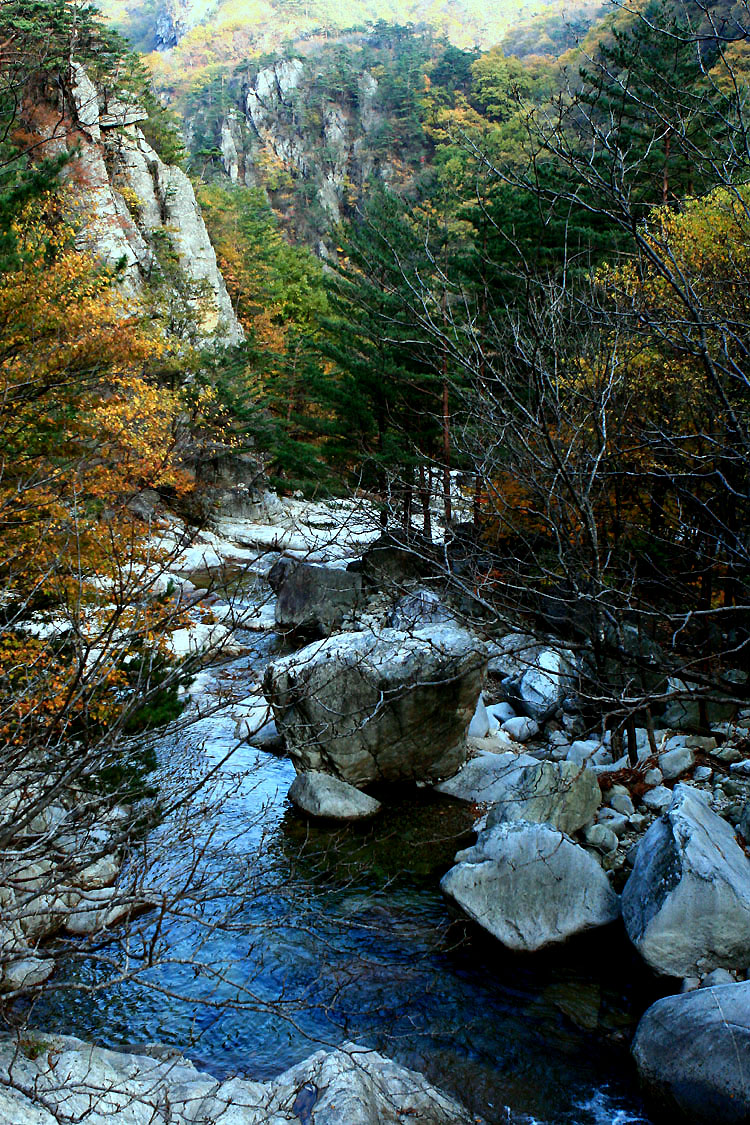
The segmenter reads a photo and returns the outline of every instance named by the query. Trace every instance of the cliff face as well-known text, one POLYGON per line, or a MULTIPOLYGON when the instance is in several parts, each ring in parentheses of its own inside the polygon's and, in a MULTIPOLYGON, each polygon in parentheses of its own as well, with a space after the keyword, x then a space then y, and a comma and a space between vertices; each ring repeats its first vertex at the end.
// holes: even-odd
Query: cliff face
MULTIPOLYGON (((112 268, 118 267, 122 289, 136 302, 145 297, 149 289, 179 284, 191 316, 197 343, 237 344, 244 336, 235 315, 190 182, 183 170, 164 163, 146 140, 138 124, 148 116, 139 106, 97 89, 81 65, 72 62, 64 112, 51 121, 34 106, 31 111, 34 129, 45 137, 45 151, 73 153, 65 169, 80 222, 77 243, 112 268), (167 278, 167 262, 172 275, 167 278)), ((178 334, 187 329, 186 325, 166 325, 178 334)))
POLYGON ((282 57, 261 66, 245 65, 213 87, 204 87, 182 105, 187 146, 193 155, 194 169, 202 178, 227 177, 231 182, 264 189, 287 231, 325 256, 336 248, 335 226, 352 215, 373 179, 402 189, 423 172, 429 147, 420 120, 419 100, 425 89, 425 68, 429 60, 444 49, 428 36, 412 36, 404 50, 399 42, 367 33, 353 33, 333 42, 299 44, 299 55, 282 57))

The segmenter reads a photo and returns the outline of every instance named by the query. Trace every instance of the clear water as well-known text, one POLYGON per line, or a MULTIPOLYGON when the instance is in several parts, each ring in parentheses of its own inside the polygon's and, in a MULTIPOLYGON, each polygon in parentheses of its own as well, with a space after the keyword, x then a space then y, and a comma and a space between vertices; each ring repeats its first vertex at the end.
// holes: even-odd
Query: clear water
MULTIPOLYGON (((423 791, 402 791, 370 825, 340 829, 308 825, 290 806, 285 795, 295 773, 289 762, 241 745, 214 778, 213 795, 223 798, 220 809, 204 809, 189 825, 168 817, 149 845, 154 866, 147 877, 172 891, 184 915, 162 926, 149 914, 138 921, 130 950, 136 978, 109 986, 111 948, 71 962, 65 982, 78 987, 61 990, 59 978, 35 1011, 33 1023, 116 1047, 153 1040, 173 1044, 212 1074, 269 1078, 318 1049, 353 1040, 376 1048, 421 1071, 490 1122, 554 1125, 649 1122, 636 1088, 627 1047, 636 1020, 653 997, 653 986, 617 926, 545 955, 519 958, 451 914, 438 885, 457 848, 468 843, 473 816, 466 807, 423 791), (193 857, 196 841, 203 847, 204 902, 182 889, 183 870, 193 857), (143 968, 144 942, 153 941, 161 963, 143 968)), ((165 739, 160 750, 167 778, 219 764, 235 746, 233 717, 222 710, 165 739)), ((273 652, 275 639, 246 635, 252 654, 216 670, 202 702, 230 692, 241 698, 273 652)))

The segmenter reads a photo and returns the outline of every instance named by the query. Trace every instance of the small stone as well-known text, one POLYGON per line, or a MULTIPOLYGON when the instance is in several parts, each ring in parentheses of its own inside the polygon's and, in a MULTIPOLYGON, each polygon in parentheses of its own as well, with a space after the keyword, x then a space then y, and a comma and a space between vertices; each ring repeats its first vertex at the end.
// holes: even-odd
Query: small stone
POLYGON ((663 776, 662 771, 658 768, 655 767, 648 770, 644 775, 644 783, 650 787, 660 786, 663 781, 663 776))
POLYGON ((683 746, 678 746, 661 755, 658 760, 664 779, 669 780, 675 780, 690 770, 694 764, 694 755, 692 750, 683 746))
POLYGON ((705 753, 710 753, 715 751, 717 745, 716 738, 712 736, 689 735, 684 737, 684 745, 694 750, 699 750, 705 753))
POLYGON ((702 783, 710 781, 713 775, 713 770, 707 766, 699 766, 694 769, 693 777, 694 781, 702 783))
POLYGON ((658 813, 663 813, 670 805, 672 798, 672 791, 664 786, 658 786, 645 794, 643 798, 643 804, 649 809, 658 813))
POLYGON ((629 822, 632 829, 637 832, 641 832, 645 830, 649 822, 649 817, 642 813, 635 813, 629 817, 629 822))
POLYGON ((604 747, 602 747, 593 754, 590 760, 593 765, 598 766, 610 766, 614 764, 614 761, 610 752, 604 747))
POLYGON ((726 764, 733 764, 739 762, 742 758, 740 751, 731 745, 728 745, 716 750, 714 756, 726 764))
POLYGON ((629 819, 627 816, 608 808, 602 808, 597 815, 597 821, 607 827, 619 837, 623 835, 629 828, 629 819))
POLYGON ((728 797, 747 796, 747 783, 731 778, 725 780, 720 786, 728 797))
POLYGON ((525 742, 533 738, 538 734, 540 729, 538 723, 533 719, 522 716, 518 716, 504 721, 501 726, 501 730, 508 734, 512 738, 518 742, 525 742))
POLYGON ((30 957, 16 961, 4 966, 0 991, 14 991, 22 989, 30 989, 46 980, 51 974, 54 968, 54 960, 30 957))
POLYGON ((736 983, 736 977, 728 970, 724 968, 717 968, 705 975, 700 981, 700 987, 704 988, 736 983))
POLYGON ((614 831, 602 824, 598 823, 593 825, 585 831, 585 837, 586 843, 600 851, 604 854, 609 854, 615 851, 618 845, 618 838, 614 831))
POLYGON ((701 987, 701 981, 699 977, 693 976, 688 976, 684 978, 680 989, 680 993, 686 993, 694 991, 701 987))
POLYGON ((614 810, 627 816, 632 815, 635 811, 632 799, 628 792, 615 792, 614 789, 620 787, 614 787, 610 793, 609 802, 611 806, 614 810))

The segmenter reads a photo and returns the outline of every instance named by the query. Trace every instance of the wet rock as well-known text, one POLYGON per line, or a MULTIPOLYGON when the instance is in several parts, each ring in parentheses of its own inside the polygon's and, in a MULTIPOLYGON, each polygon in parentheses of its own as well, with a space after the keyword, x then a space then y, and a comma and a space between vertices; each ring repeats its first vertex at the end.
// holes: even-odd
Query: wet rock
POLYGON ((628 935, 646 961, 659 973, 679 977, 704 974, 718 967, 732 968, 746 965, 750 946, 750 861, 740 848, 728 823, 710 809, 699 790, 684 784, 677 785, 669 810, 652 825, 641 842, 632 872, 623 892, 623 918, 628 935))
POLYGON ((313 817, 341 820, 360 820, 374 815, 382 808, 380 803, 349 784, 326 773, 311 771, 297 775, 289 790, 288 797, 301 811, 313 817))
POLYGON ((521 822, 501 825, 481 831, 476 846, 457 854, 456 865, 447 872, 440 883, 444 893, 458 904, 464 912, 511 950, 530 951, 561 942, 573 935, 614 921, 619 913, 619 901, 601 867, 591 855, 563 834, 545 825, 532 825, 521 822))
POLYGON ((277 596, 274 619, 281 630, 297 630, 327 635, 342 624, 344 618, 356 610, 362 599, 362 578, 360 573, 302 562, 282 557, 268 574, 268 581, 277 596))
POLYGON ((739 1125, 750 1120, 750 981, 713 988, 704 988, 662 999, 647 1010, 637 1029, 632 1051, 641 1079, 652 1095, 673 1118, 690 1125, 739 1125))
POLYGON ((483 682, 486 659, 482 645, 468 631, 445 625, 435 625, 409 633, 386 629, 376 632, 344 633, 316 643, 271 664, 266 671, 263 691, 272 704, 278 728, 285 738, 288 751, 298 771, 322 770, 360 787, 376 781, 435 781, 455 773, 467 758, 466 736, 483 682))
POLYGON ((499 725, 495 719, 490 716, 483 699, 482 695, 480 694, 475 711, 470 724, 468 732, 468 736, 472 738, 483 738, 496 731, 499 725))

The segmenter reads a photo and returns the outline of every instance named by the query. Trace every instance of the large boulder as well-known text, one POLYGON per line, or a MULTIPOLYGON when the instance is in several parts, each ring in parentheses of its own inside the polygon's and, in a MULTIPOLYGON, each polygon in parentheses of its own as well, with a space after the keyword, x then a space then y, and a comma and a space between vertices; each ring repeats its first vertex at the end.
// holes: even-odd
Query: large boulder
POLYGON ((708 807, 701 791, 685 784, 676 785, 669 808, 650 828, 639 846, 633 870, 623 891, 623 918, 629 936, 645 960, 659 973, 676 977, 701 976, 718 967, 745 968, 750 962, 750 861, 739 846, 730 825, 708 807))
POLYGON ((633 1055, 643 1084, 672 1119, 692 1125, 739 1125, 750 1120, 750 982, 741 982, 665 997, 648 1009, 641 1020, 633 1044, 633 1055))
POLYGON ((465 913, 511 950, 533 951, 565 940, 573 935, 614 921, 619 913, 619 901, 600 865, 591 855, 562 833, 547 826, 518 822, 505 823, 481 831, 475 846, 457 854, 455 866, 448 871, 441 881, 442 890, 459 905, 465 913))
POLYGON ((370 817, 379 811, 381 806, 378 801, 345 782, 328 774, 316 771, 298 774, 288 791, 288 797, 297 808, 312 817, 340 820, 358 820, 370 817))
POLYGON ((68 1037, 25 1033, 21 1047, 13 1040, 0 1044, 0 1120, 15 1125, 57 1125, 61 1121, 85 1121, 87 1125, 107 1125, 115 1119, 134 1125, 148 1125, 167 1120, 175 1125, 215 1122, 219 1125, 282 1125, 287 1122, 308 1125, 399 1125, 407 1119, 438 1125, 467 1125, 478 1120, 418 1074, 377 1053, 347 1043, 334 1052, 320 1051, 269 1082, 233 1078, 221 1081, 196 1070, 192 1063, 160 1045, 145 1046, 137 1053, 114 1052, 68 1037))
POLYGON ((345 617, 355 611, 362 599, 362 575, 351 571, 312 564, 282 557, 268 574, 268 581, 277 596, 274 621, 281 630, 321 633, 327 635, 342 624, 345 617))
POLYGON ((487 823, 489 828, 504 822, 523 821, 540 824, 547 823, 565 833, 574 833, 593 819, 602 802, 601 791, 596 774, 591 770, 566 761, 558 762, 543 761, 527 766, 514 775, 506 791, 490 811, 487 823))
POLYGON ((292 655, 273 662, 266 671, 263 691, 273 706, 279 731, 284 735, 288 751, 298 771, 321 770, 359 787, 378 781, 435 781, 456 772, 467 758, 466 735, 481 691, 486 662, 482 645, 467 631, 444 624, 407 632, 386 629, 376 632, 344 633, 309 645, 292 655))

